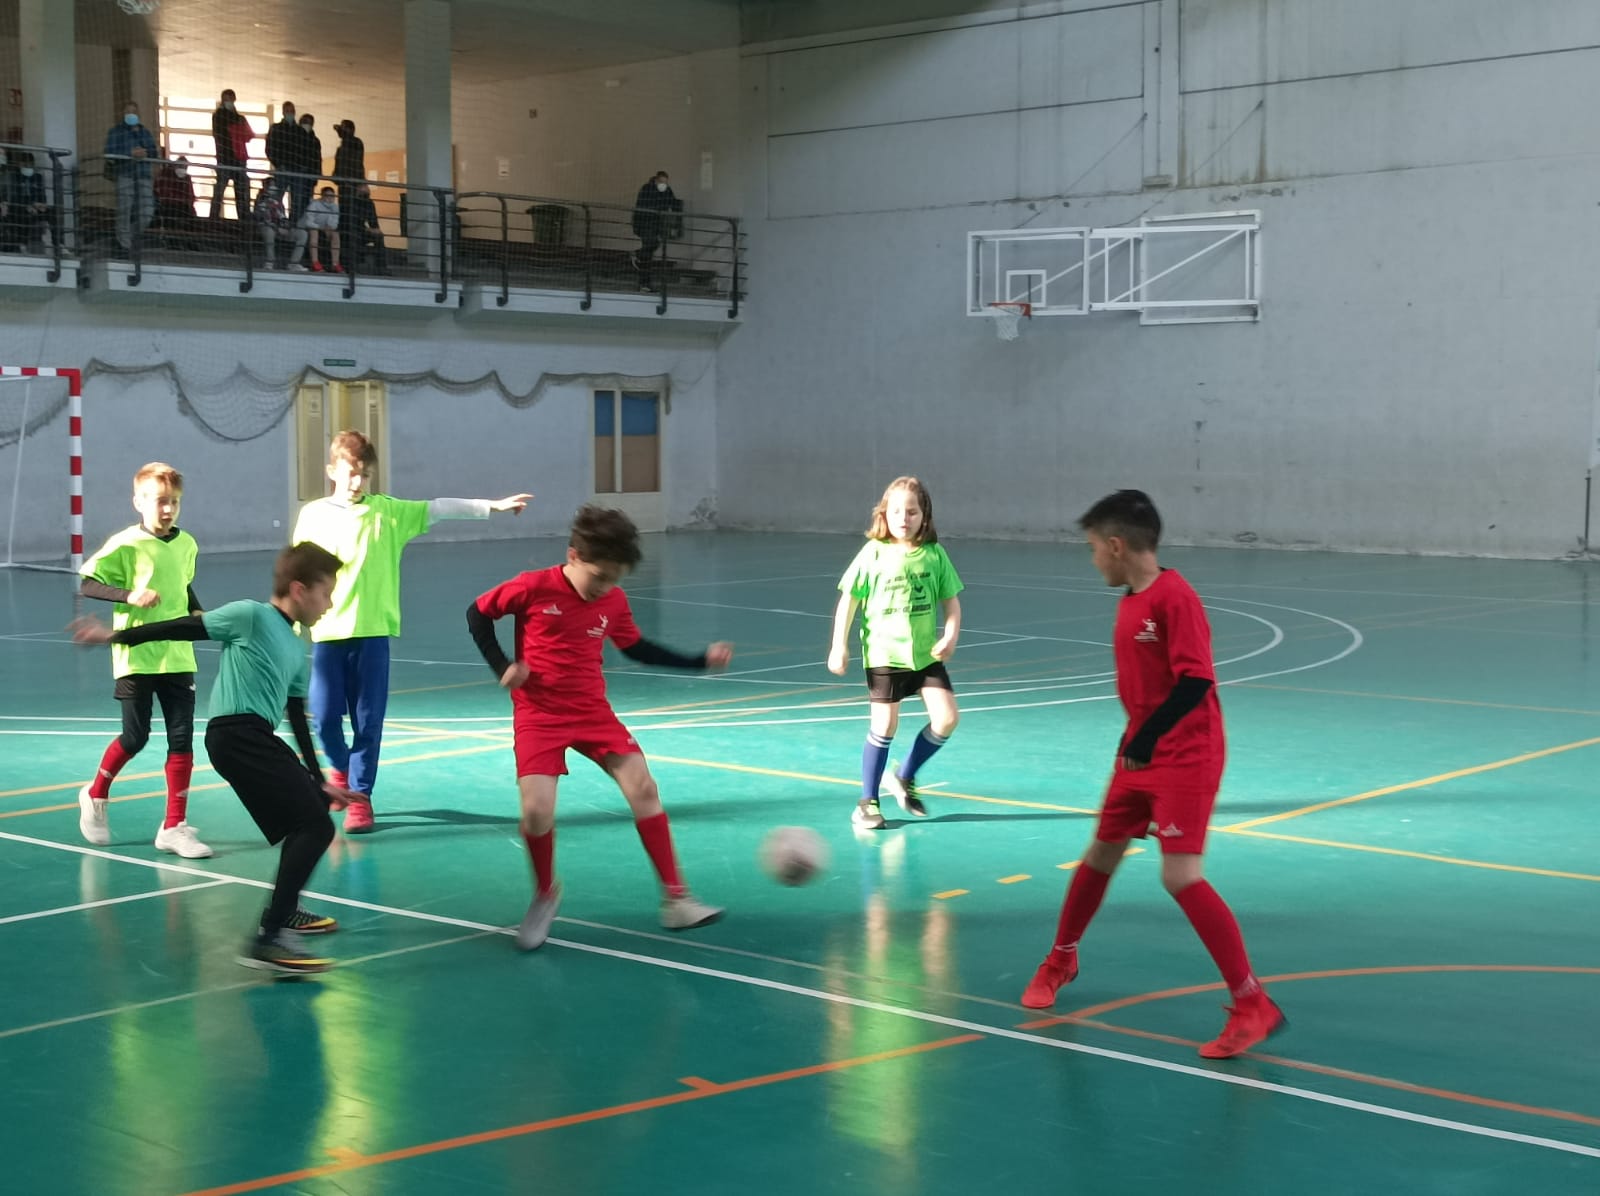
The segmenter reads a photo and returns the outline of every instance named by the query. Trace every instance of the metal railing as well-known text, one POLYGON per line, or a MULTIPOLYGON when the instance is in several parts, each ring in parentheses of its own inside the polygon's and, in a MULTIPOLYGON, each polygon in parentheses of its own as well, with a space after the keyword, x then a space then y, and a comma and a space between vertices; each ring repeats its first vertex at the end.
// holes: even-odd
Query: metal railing
POLYGON ((638 291, 658 296, 657 314, 665 314, 671 297, 722 299, 729 303, 729 318, 737 318, 746 283, 743 233, 736 218, 692 213, 644 211, 618 205, 481 191, 456 194, 456 269, 460 278, 497 281, 500 291, 496 305, 506 306, 512 286, 582 292, 581 310, 590 310, 596 292, 638 291))
POLYGON ((359 280, 379 275, 430 281, 436 303, 447 303, 452 282, 482 281, 498 285, 497 306, 507 306, 513 287, 581 292, 580 310, 590 310, 597 294, 639 292, 656 296, 655 312, 665 314, 674 297, 726 301, 730 318, 737 318, 748 285, 743 232, 737 218, 693 213, 642 211, 619 205, 483 191, 459 193, 444 188, 217 165, 208 161, 112 156, 84 158, 75 169, 63 165, 68 153, 43 147, 3 147, 48 156, 54 282, 59 277, 61 255, 75 251, 86 261, 117 259, 130 262, 125 285, 139 287, 148 265, 186 265, 238 271, 240 293, 250 293, 265 272, 321 272, 343 279, 342 298, 355 298, 359 280), (196 208, 208 195, 213 216, 200 216, 196 208), (335 191, 331 205, 318 198, 324 187, 335 191))
POLYGON ((67 252, 64 229, 71 229, 74 216, 74 190, 65 159, 71 156, 67 150, 22 143, 0 142, 0 150, 5 154, 5 165, 0 171, 0 201, 6 212, 0 219, 0 252, 27 253, 36 242, 46 249, 51 262, 45 277, 53 284, 61 278, 63 256, 67 252), (35 171, 30 177, 22 175, 23 168, 35 171))

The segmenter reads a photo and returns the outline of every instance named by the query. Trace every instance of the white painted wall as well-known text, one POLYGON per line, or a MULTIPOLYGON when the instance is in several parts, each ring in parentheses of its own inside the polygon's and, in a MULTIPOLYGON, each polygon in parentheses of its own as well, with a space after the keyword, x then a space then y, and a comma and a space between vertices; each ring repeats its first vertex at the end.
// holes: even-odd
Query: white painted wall
POLYGON ((728 527, 852 530, 895 473, 922 474, 950 534, 1063 535, 1090 501, 1115 486, 1141 486, 1164 508, 1173 541, 1555 556, 1578 546, 1596 376, 1600 210, 1600 9, 1572 0, 1507 5, 1491 1, 1156 0, 1100 7, 1040 4, 854 33, 817 25, 769 28, 776 44, 748 47, 741 72, 745 206, 756 289, 744 324, 719 353, 721 522, 728 527), (1260 324, 1144 329, 1128 313, 1034 320, 1013 346, 962 313, 968 229, 1135 223, 1143 213, 1261 209, 1267 304, 1260 324), (1177 190, 1140 189, 1162 137, 1172 138, 1177 190), (1152 91, 1161 55, 1181 54, 1182 94, 1152 91))
MULTIPOLYGON (((122 366, 171 362, 207 417, 238 434, 260 429, 288 396, 290 379, 305 366, 333 356, 394 373, 434 371, 451 380, 475 379, 494 369, 517 394, 529 392, 542 373, 612 372, 673 375, 671 410, 663 419, 663 466, 670 527, 695 524, 716 501, 714 348, 705 336, 654 329, 650 336, 559 329, 515 322, 483 329, 445 313, 410 316, 236 312, 83 303, 69 293, 44 304, 7 303, 0 312, 0 364, 86 365, 91 359, 122 366), (253 386, 235 373, 241 367, 265 383, 253 386)), ((435 538, 513 538, 562 532, 592 486, 592 398, 580 384, 551 389, 533 407, 513 408, 488 388, 457 396, 423 383, 390 387, 388 491, 404 497, 493 497, 528 489, 538 497, 521 518, 441 525, 435 538)), ((165 459, 182 470, 187 482, 183 524, 211 551, 273 547, 285 541, 292 509, 290 428, 282 423, 243 443, 221 443, 182 411, 173 384, 155 374, 129 379, 102 375, 85 384, 85 534, 91 546, 135 519, 128 504, 131 474, 146 460, 165 459)), ((25 442, 20 473, 17 446, 0 449, 0 534, 11 520, 13 479, 19 479, 17 558, 61 555, 67 533, 67 429, 64 415, 25 442)), ((0 390, 0 418, 13 418, 17 392, 0 390)))

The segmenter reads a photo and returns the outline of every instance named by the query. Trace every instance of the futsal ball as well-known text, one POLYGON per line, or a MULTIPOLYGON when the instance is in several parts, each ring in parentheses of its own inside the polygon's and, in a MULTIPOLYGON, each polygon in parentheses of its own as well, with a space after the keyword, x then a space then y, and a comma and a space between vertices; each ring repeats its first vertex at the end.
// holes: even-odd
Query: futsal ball
POLYGON ((761 843, 759 857, 762 868, 773 879, 782 885, 793 886, 805 884, 826 866, 828 859, 828 847, 822 837, 811 828, 798 826, 781 826, 770 831, 761 843))

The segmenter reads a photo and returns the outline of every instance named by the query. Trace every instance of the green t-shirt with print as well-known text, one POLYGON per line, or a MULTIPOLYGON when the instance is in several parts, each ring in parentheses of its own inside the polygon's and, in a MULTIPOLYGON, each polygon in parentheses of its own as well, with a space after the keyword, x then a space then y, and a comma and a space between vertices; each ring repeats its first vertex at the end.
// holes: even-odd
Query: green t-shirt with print
POLYGON ((305 643, 296 634, 294 624, 273 605, 253 600, 239 600, 205 613, 202 617, 208 638, 222 645, 217 679, 211 693, 209 714, 212 719, 241 714, 256 714, 275 727, 281 722, 289 697, 305 697, 308 691, 309 659, 305 643))
MULTIPOLYGON (((114 535, 80 567, 80 575, 125 590, 152 589, 161 599, 155 607, 141 608, 122 602, 114 603, 113 628, 119 630, 189 615, 188 593, 194 579, 198 548, 192 535, 177 529, 165 540, 137 524, 114 535)), ((134 646, 112 644, 113 676, 188 673, 197 671, 193 644, 186 641, 157 641, 134 646)))
POLYGON ((427 501, 405 500, 372 493, 353 505, 326 498, 307 503, 299 513, 291 543, 314 542, 334 554, 342 563, 332 594, 332 607, 311 630, 314 642, 336 641, 361 637, 397 637, 400 633, 400 559, 407 542, 429 531, 429 505, 427 501))
POLYGON ((941 603, 958 595, 964 586, 941 545, 927 544, 910 548, 893 542, 868 540, 839 581, 838 590, 861 602, 861 647, 865 667, 923 669, 935 662, 931 650, 939 635, 941 603))

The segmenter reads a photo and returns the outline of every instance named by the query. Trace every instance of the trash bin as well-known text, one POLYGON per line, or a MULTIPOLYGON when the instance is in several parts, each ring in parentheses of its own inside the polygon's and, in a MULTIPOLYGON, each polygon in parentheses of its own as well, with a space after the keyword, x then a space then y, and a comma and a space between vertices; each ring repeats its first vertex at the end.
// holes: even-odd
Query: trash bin
POLYGON ((566 208, 559 205, 546 204, 529 207, 528 212, 532 220, 532 238, 534 244, 546 246, 561 246, 565 244, 565 227, 568 213, 566 208))

